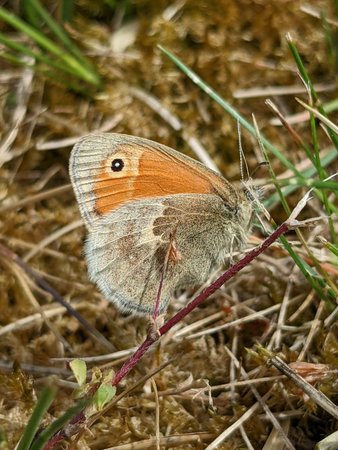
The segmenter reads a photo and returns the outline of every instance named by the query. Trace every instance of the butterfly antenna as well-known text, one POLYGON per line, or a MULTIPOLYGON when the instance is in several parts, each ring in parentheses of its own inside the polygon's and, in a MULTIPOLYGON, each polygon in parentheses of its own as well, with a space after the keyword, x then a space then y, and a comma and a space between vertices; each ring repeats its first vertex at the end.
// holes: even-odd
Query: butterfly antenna
MULTIPOLYGON (((259 209, 264 209, 264 214, 267 215, 268 213, 263 205, 260 200, 261 194, 260 189, 255 188, 252 184, 252 175, 250 175, 247 163, 243 149, 242 145, 241 134, 241 126, 239 121, 237 121, 237 127, 239 146, 240 167, 241 179, 243 184, 245 188, 246 195, 254 204, 258 206, 259 209), (246 176, 244 179, 244 168, 245 167, 246 176)), ((256 216, 262 227, 266 231, 265 225, 257 213, 256 212, 256 216)), ((256 169, 252 172, 255 173, 256 169)))
POLYGON ((249 171, 244 153, 242 145, 241 128, 240 122, 238 120, 237 122, 237 130, 238 136, 239 150, 240 166, 240 170, 241 178, 242 182, 247 181, 250 179, 249 171), (244 166, 245 168, 246 175, 244 178, 244 166))

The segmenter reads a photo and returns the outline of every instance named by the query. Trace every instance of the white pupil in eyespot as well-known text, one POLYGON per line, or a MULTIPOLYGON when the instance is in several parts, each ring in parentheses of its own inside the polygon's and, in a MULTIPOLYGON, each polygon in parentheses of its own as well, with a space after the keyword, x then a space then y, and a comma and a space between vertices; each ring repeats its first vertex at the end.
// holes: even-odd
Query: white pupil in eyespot
POLYGON ((122 170, 124 166, 124 163, 122 159, 114 159, 112 162, 111 167, 112 171, 117 172, 122 170))

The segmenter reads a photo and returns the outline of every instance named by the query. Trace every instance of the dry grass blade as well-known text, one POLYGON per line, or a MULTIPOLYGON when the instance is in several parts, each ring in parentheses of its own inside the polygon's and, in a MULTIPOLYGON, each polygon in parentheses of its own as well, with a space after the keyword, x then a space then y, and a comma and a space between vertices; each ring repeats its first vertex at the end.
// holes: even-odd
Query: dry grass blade
MULTIPOLYGON (((62 368, 46 366, 42 366, 34 364, 21 363, 20 366, 21 370, 30 374, 36 375, 40 377, 45 377, 51 375, 60 377, 64 378, 68 378, 72 376, 71 371, 62 368)), ((0 360, 0 369, 5 372, 13 373, 13 366, 15 366, 15 361, 4 361, 0 360)))
POLYGON ((164 119, 173 129, 177 131, 181 131, 182 137, 187 143, 200 161, 208 167, 215 171, 219 173, 219 168, 215 164, 213 160, 200 142, 196 137, 188 135, 185 131, 185 128, 180 120, 172 113, 168 109, 164 107, 158 99, 140 89, 136 88, 131 88, 130 90, 132 94, 137 98, 145 103, 164 119))
POLYGON ((329 128, 337 134, 338 134, 338 126, 336 125, 330 120, 322 114, 316 109, 307 104, 298 98, 296 98, 297 102, 301 104, 306 110, 310 112, 329 128))
MULTIPOLYGON (((216 450, 219 446, 221 444, 227 439, 244 424, 248 420, 258 411, 261 405, 257 402, 252 406, 237 420, 221 434, 210 444, 206 448, 206 450, 216 450)), ((264 401, 269 398, 270 392, 263 396, 264 401)))
POLYGON ((214 438, 214 433, 202 432, 196 433, 190 433, 178 435, 171 435, 163 437, 160 437, 157 442, 157 438, 153 438, 137 442, 130 444, 125 444, 112 447, 107 447, 103 450, 141 450, 150 449, 156 446, 158 441, 160 446, 167 448, 174 448, 180 446, 185 446, 193 444, 197 444, 210 441, 214 438))
MULTIPOLYGON (((285 433, 279 422, 275 417, 271 411, 263 397, 260 395, 258 391, 254 385, 250 385, 249 387, 253 394, 264 411, 281 438, 286 448, 290 450, 296 450, 295 448, 285 433)), ((226 350, 229 355, 234 362, 238 370, 239 370, 243 378, 249 379, 248 375, 239 362, 235 357, 232 352, 226 348, 226 350)))
MULTIPOLYGON (((262 450, 283 450, 285 449, 285 445, 284 441, 276 429, 273 429, 270 434, 262 450)), ((287 435, 289 431, 290 427, 290 418, 289 420, 285 420, 281 422, 281 426, 285 435, 287 435)))
POLYGON ((11 122, 11 126, 6 136, 0 144, 0 167, 6 162, 11 160, 11 155, 8 153, 17 136, 19 132, 20 127, 25 119, 27 108, 28 101, 32 91, 32 87, 34 72, 32 69, 27 67, 23 70, 21 79, 18 86, 17 91, 17 105, 12 115, 11 122))
POLYGON ((277 322, 277 327, 272 339, 274 342, 274 349, 280 349, 282 344, 283 337, 282 336, 282 329, 285 323, 287 315, 287 311, 289 306, 291 290, 292 290, 293 280, 292 281, 293 276, 292 272, 296 271, 294 266, 290 275, 288 281, 284 295, 282 300, 277 322))
POLYGON ((337 419, 338 419, 338 407, 327 397, 321 392, 316 389, 309 383, 305 379, 300 376, 294 371, 284 362, 280 358, 276 356, 269 357, 269 362, 280 371, 289 378, 299 387, 319 406, 325 410, 331 415, 337 419))
MULTIPOLYGON (((313 7, 310 5, 306 5, 306 4, 300 6, 301 11, 305 12, 307 14, 311 15, 311 16, 316 18, 322 20, 322 14, 320 10, 318 10, 318 8, 313 7)), ((331 18, 328 18, 326 19, 328 23, 336 27, 338 27, 338 21, 331 18)))
POLYGON ((109 132, 115 128, 121 122, 122 118, 122 114, 116 114, 110 119, 104 122, 101 126, 94 130, 89 131, 86 133, 71 137, 62 139, 55 140, 44 142, 38 142, 36 146, 37 150, 43 151, 52 150, 56 150, 61 148, 70 147, 74 145, 83 137, 88 134, 93 133, 102 133, 109 132))
MULTIPOLYGON (((40 312, 30 315, 4 326, 0 330, 0 336, 4 336, 5 334, 10 333, 21 330, 24 330, 36 324, 39 324, 43 322, 43 318, 40 312)), ((63 306, 58 306, 60 307, 55 307, 44 311, 44 316, 48 319, 64 313, 67 311, 63 306)), ((86 307, 85 303, 74 306, 79 309, 86 307)))
MULTIPOLYGON (((240 325, 244 324, 244 323, 256 320, 258 318, 263 317, 267 315, 272 314, 280 309, 281 306, 279 305, 274 305, 261 311, 256 312, 245 317, 243 317, 216 327, 214 327, 192 334, 188 336, 189 339, 193 339, 198 338, 202 336, 211 334, 230 328, 240 325)), ((179 331, 176 333, 179 337, 181 334, 187 334, 182 329, 182 333, 179 331)))
POLYGON ((306 353, 308 352, 315 337, 320 331, 322 326, 322 322, 321 318, 326 309, 325 302, 321 301, 316 312, 315 318, 312 321, 310 330, 307 336, 303 347, 298 356, 297 360, 300 361, 305 360, 306 353))
POLYGON ((9 202, 6 204, 0 207, 0 213, 6 212, 12 210, 18 209, 36 202, 57 196, 69 191, 71 191, 71 186, 72 185, 68 184, 63 186, 44 191, 34 195, 28 196, 19 201, 13 203, 9 202))
MULTIPOLYGON (((259 86, 253 88, 236 90, 233 94, 234 98, 243 99, 261 97, 267 98, 273 96, 280 96, 293 95, 297 94, 306 93, 305 85, 297 85, 293 86, 287 85, 289 86, 277 86, 257 87, 259 86)), ((317 92, 323 92, 332 91, 336 89, 336 83, 330 84, 318 84, 314 85, 317 92)))
POLYGON ((36 255, 43 249, 53 242, 57 240, 66 234, 71 232, 79 227, 83 226, 83 220, 77 220, 67 225, 52 233, 32 248, 23 258, 26 263, 36 255))

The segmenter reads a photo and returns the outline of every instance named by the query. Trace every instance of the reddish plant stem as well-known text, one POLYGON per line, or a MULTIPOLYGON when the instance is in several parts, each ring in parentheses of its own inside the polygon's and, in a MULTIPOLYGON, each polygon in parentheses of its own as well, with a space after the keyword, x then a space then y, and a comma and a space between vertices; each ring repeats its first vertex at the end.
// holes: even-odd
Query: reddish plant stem
MULTIPOLYGON (((255 248, 248 253, 239 261, 230 267, 217 279, 192 301, 178 312, 178 313, 166 322, 159 330, 160 335, 164 335, 166 333, 175 325, 179 322, 224 284, 260 254, 282 235, 288 231, 289 227, 287 223, 284 223, 276 229, 260 246, 255 248)), ((115 387, 129 372, 133 368, 148 349, 157 339, 153 337, 149 336, 146 339, 136 351, 124 364, 116 374, 112 383, 115 387)))
POLYGON ((255 248, 248 253, 239 261, 228 268, 224 273, 187 305, 183 308, 174 316, 170 319, 161 327, 159 331, 161 335, 165 334, 167 332, 175 325, 179 322, 188 314, 205 300, 236 274, 246 266, 254 259, 267 249, 270 245, 289 230, 289 226, 287 222, 285 222, 277 228, 260 246, 255 248))
MULTIPOLYGON (((160 336, 166 333, 212 294, 242 269, 263 252, 282 235, 290 229, 290 225, 285 222, 277 228, 259 247, 255 248, 248 253, 239 261, 230 267, 216 280, 191 302, 163 325, 159 330, 160 336)), ((122 379, 133 369, 153 343, 157 341, 159 337, 152 333, 150 333, 142 344, 135 352, 123 365, 115 375, 112 381, 112 386, 117 386, 122 379)), ((44 450, 52 450, 56 444, 65 438, 69 437, 77 432, 78 428, 85 420, 85 415, 83 410, 73 418, 66 430, 62 429, 52 437, 44 447, 44 450)), ((95 393, 93 389, 92 396, 95 393)))

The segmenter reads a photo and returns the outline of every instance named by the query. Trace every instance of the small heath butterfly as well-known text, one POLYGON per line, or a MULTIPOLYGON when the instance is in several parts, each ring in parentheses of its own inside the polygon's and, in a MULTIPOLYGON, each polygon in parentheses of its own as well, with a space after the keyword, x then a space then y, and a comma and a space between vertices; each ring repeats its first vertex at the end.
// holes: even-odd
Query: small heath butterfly
POLYGON ((243 190, 238 190, 225 179, 202 164, 168 147, 146 139, 120 134, 94 134, 85 137, 73 148, 70 159, 70 176, 82 216, 88 230, 85 251, 90 279, 95 282, 106 298, 115 303, 120 310, 139 314, 153 314, 159 291, 158 313, 164 313, 175 289, 195 285, 204 281, 213 267, 221 263, 228 254, 241 247, 246 242, 252 215, 252 203, 243 190))

